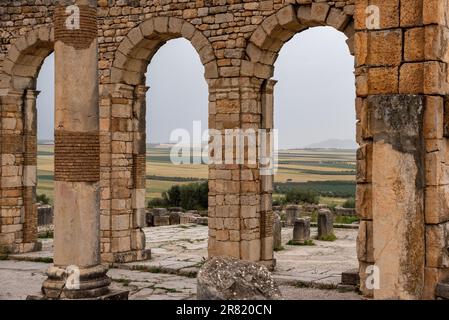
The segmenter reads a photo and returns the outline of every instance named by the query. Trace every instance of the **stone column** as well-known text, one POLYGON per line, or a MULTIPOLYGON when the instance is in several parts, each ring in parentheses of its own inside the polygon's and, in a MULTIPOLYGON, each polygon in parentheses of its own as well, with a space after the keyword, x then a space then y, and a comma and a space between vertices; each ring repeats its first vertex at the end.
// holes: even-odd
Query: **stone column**
POLYGON ((282 225, 281 218, 278 211, 277 213, 275 210, 274 215, 273 234, 273 249, 276 250, 281 250, 283 246, 282 245, 282 225))
POLYGON ((297 218, 294 223, 293 234, 293 238, 291 241, 292 244, 297 245, 303 245, 308 241, 310 240, 310 219, 308 218, 297 218))
POLYGON ((295 222, 296 219, 299 218, 299 209, 298 205, 288 205, 286 208, 286 226, 293 226, 295 222))
POLYGON ((132 205, 133 213, 130 226, 131 234, 131 250, 133 253, 133 261, 137 261, 151 258, 151 250, 145 248, 146 244, 145 235, 142 229, 145 227, 145 222, 146 214, 145 212, 146 180, 146 95, 149 87, 141 85, 135 87, 134 94, 133 117, 133 180, 134 186, 132 196, 132 205))
MULTIPOLYGON (((270 268, 274 267, 276 263, 273 252, 274 248, 274 242, 272 225, 274 220, 272 204, 272 198, 274 175, 274 164, 271 158, 268 163, 260 164, 260 176, 261 186, 260 190, 261 194, 260 225, 261 249, 261 261, 270 268)), ((272 143, 274 124, 274 88, 277 82, 276 80, 270 79, 263 84, 261 95, 261 129, 265 130, 266 134, 266 141, 259 141, 259 143, 265 143, 267 152, 266 157, 271 157, 274 151, 272 143)))
POLYGON ((22 181, 23 179, 23 202, 25 213, 24 217, 23 238, 24 243, 37 243, 37 214, 36 197, 37 175, 37 119, 36 100, 39 92, 34 90, 27 90, 26 92, 24 104, 24 126, 23 130, 24 138, 24 159, 22 181))
MULTIPOLYGON (((228 161, 228 152, 233 157, 234 163, 211 164, 209 170, 209 256, 231 256, 244 260, 257 261, 264 264, 269 268, 273 268, 275 263, 273 256, 273 213, 271 200, 272 186, 272 172, 259 162, 259 150, 253 150, 263 145, 260 139, 261 129, 265 129, 268 133, 265 143, 269 144, 272 125, 272 115, 270 97, 275 82, 268 82, 269 88, 265 89, 264 81, 260 79, 241 77, 243 78, 223 78, 219 80, 208 80, 210 91, 210 115, 209 128, 217 130, 221 135, 223 145, 222 156, 228 161), (243 136, 240 140, 245 142, 238 148, 225 148, 229 132, 237 133, 234 129, 240 129, 243 136), (267 111, 262 116, 262 104, 267 111), (237 156, 237 150, 245 156, 241 157, 237 156), (248 141, 255 142, 249 149, 248 141), (262 96, 266 98, 262 103, 262 96)), ((214 136, 212 144, 214 157, 218 156, 214 136)), ((265 155, 270 156, 269 152, 265 155)))
POLYGON ((55 102, 56 106, 55 119, 55 213, 54 266, 49 269, 48 278, 43 285, 43 291, 47 298, 89 298, 98 297, 108 293, 110 281, 106 274, 107 269, 100 264, 100 231, 99 146, 98 67, 97 18, 97 1, 77 0, 75 1, 60 1, 55 10, 54 20, 55 28, 55 102), (79 26, 72 20, 79 16, 79 26))
POLYGON ((318 218, 317 222, 318 226, 318 232, 317 239, 319 240, 326 239, 330 236, 334 235, 333 227, 334 215, 329 209, 320 209, 318 212, 318 218))

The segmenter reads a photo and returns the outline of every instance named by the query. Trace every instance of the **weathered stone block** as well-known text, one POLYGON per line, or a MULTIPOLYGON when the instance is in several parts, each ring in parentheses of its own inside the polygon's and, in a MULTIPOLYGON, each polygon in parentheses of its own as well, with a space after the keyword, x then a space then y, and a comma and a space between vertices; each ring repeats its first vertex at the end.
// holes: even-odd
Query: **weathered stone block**
POLYGON ((426 225, 426 267, 449 268, 449 223, 443 223, 436 225, 426 225))
POLYGON ((380 9, 379 11, 380 21, 379 29, 386 29, 398 27, 400 23, 400 15, 399 0, 360 0, 355 2, 355 6, 356 5, 354 14, 355 26, 356 30, 360 30, 367 29, 367 18, 374 14, 372 11, 367 11, 367 8, 371 5, 376 6, 380 9))
POLYGON ((265 266, 259 264, 232 258, 220 257, 215 257, 206 262, 200 270, 198 274, 198 281, 197 298, 200 300, 276 300, 281 298, 281 294, 270 273, 265 266))
POLYGON ((327 238, 330 236, 334 235, 333 228, 333 223, 334 219, 333 214, 329 209, 322 209, 318 211, 318 222, 317 220, 318 228, 318 237, 317 235, 318 240, 327 238))
POLYGON ((278 251, 282 249, 282 227, 281 218, 278 212, 275 212, 274 215, 273 234, 274 243, 273 246, 275 251, 278 251))
POLYGON ((402 32, 399 28, 398 30, 374 31, 365 33, 359 32, 355 34, 355 40, 360 49, 358 52, 357 60, 359 65, 382 66, 396 66, 400 64, 402 59, 402 32))
POLYGON ((293 234, 293 238, 291 242, 293 244, 305 244, 306 241, 310 240, 310 219, 306 219, 300 218, 295 220, 294 225, 293 234))
POLYGON ((348 15, 343 11, 335 8, 331 8, 328 15, 326 22, 326 24, 331 26, 338 30, 342 30, 345 28, 351 17, 348 15))
POLYGON ((367 101, 373 113, 373 138, 374 142, 373 155, 373 215, 373 235, 374 261, 380 272, 380 289, 374 291, 374 297, 380 299, 389 298, 420 299, 424 281, 425 232, 424 227, 424 157, 422 128, 424 109, 424 97, 415 95, 387 95, 385 96, 369 97, 367 101))
POLYGON ((311 19, 317 22, 325 22, 329 11, 330 10, 330 6, 326 3, 322 2, 323 3, 318 3, 314 2, 313 4, 312 2, 311 13, 311 19))
POLYGON ((438 185, 436 186, 426 186, 425 197, 425 215, 426 223, 431 224, 438 224, 444 222, 449 221, 449 185, 438 185))
POLYGON ((153 224, 155 227, 162 226, 166 226, 170 225, 170 216, 168 215, 165 215, 161 216, 154 216, 153 219, 153 224))
POLYGON ((361 220, 360 223, 358 235, 357 240, 357 256, 359 260, 370 263, 374 263, 374 258, 373 235, 373 225, 372 221, 368 220, 361 220))
POLYGON ((295 222, 296 219, 299 218, 300 213, 299 209, 297 205, 290 205, 286 207, 286 222, 285 220, 286 226, 293 226, 295 222))

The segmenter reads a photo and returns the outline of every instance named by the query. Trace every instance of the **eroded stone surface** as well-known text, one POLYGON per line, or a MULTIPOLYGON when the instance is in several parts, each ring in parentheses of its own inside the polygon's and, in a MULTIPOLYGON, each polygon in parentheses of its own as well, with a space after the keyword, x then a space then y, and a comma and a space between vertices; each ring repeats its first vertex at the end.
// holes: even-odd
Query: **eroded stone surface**
MULTIPOLYGON (((333 242, 314 240, 314 246, 292 246, 287 244, 291 239, 293 228, 282 228, 282 240, 283 250, 275 252, 275 257, 277 264, 273 274, 277 281, 290 284, 298 282, 319 284, 325 287, 335 287, 341 282, 341 272, 358 267, 356 251, 356 245, 357 229, 334 229, 337 239, 333 242)), ((178 274, 188 276, 195 276, 201 266, 208 257, 207 252, 208 229, 204 226, 192 225, 166 226, 165 227, 145 228, 147 247, 152 249, 152 260, 120 264, 115 264, 119 268, 178 274)), ((10 256, 14 259, 31 260, 41 260, 52 257, 52 239, 43 240, 44 251, 10 256)), ((317 228, 311 227, 311 238, 317 238, 317 228)))
POLYGON ((197 298, 201 300, 277 300, 281 298, 281 294, 271 274, 265 266, 254 262, 244 261, 229 257, 213 257, 204 264, 200 269, 198 275, 197 294, 197 298))
MULTIPOLYGON (((125 290, 130 291, 129 300, 158 300, 162 299, 167 300, 191 300, 196 299, 196 289, 197 283, 196 279, 168 274, 162 274, 145 272, 114 269, 110 269, 108 273, 112 280, 111 290, 125 290)), ((12 261, 0 261, 0 282, 2 285, 0 288, 0 300, 24 300, 30 294, 38 295, 43 281, 45 278, 45 273, 49 265, 44 263, 17 261, 12 261)), ((359 295, 353 292, 341 293, 336 290, 323 290, 307 288, 300 288, 295 286, 285 285, 281 285, 280 288, 284 299, 345 299, 361 299, 359 295)))

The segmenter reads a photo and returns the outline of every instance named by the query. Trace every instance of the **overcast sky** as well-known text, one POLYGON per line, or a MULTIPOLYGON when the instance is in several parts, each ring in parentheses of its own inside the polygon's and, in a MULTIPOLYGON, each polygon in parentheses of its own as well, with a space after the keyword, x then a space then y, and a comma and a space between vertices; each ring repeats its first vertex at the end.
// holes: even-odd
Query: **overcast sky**
MULTIPOLYGON (((275 88, 275 125, 279 130, 279 147, 284 148, 301 147, 328 139, 355 139, 355 110, 354 105, 355 93, 353 69, 354 62, 345 43, 346 36, 330 27, 320 27, 308 30, 297 35, 283 47, 275 66, 275 79, 279 81, 275 88)), ((204 69, 196 52, 187 40, 177 39, 169 42, 158 51, 150 63, 147 74, 147 84, 150 88, 147 97, 147 123, 148 143, 168 142, 172 129, 183 128, 192 132, 192 121, 199 120, 202 124, 203 130, 207 129, 207 86, 203 76, 204 69)), ((53 107, 54 83, 53 68, 54 60, 52 55, 45 60, 39 76, 37 86, 41 93, 38 99, 38 139, 53 139, 53 107)))

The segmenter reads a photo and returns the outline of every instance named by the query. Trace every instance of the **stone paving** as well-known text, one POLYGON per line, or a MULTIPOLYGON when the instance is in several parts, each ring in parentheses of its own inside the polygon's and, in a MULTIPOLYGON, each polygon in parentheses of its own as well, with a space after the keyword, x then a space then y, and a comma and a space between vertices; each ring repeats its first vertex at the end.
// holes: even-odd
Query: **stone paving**
MULTIPOLYGON (((130 299, 195 299, 196 289, 195 275, 207 256, 207 227, 193 224, 150 228, 146 228, 147 248, 152 248, 152 259, 148 261, 115 265, 109 272, 113 280, 113 287, 125 288, 131 292, 130 299)), ((283 228, 282 237, 284 249, 275 253, 277 264, 274 276, 286 298, 291 299, 361 299, 355 292, 342 293, 335 290, 321 290, 326 289, 335 289, 341 280, 341 272, 358 267, 355 247, 357 230, 351 229, 335 229, 337 240, 333 242, 315 241, 313 246, 292 246, 285 244, 292 238, 292 228, 283 228), (304 288, 304 286, 316 288, 304 288)), ((53 241, 49 239, 42 239, 43 251, 28 254, 12 255, 8 258, 22 261, 7 260, 0 262, 0 299, 22 299, 32 292, 37 293, 45 277, 44 273, 49 264, 42 263, 51 259, 53 241)), ((316 228, 312 228, 312 237, 316 235, 316 228)))
MULTIPOLYGON (((191 300, 196 299, 196 279, 177 275, 155 273, 117 269, 110 269, 108 274, 113 280, 111 288, 114 289, 128 290, 130 293, 129 300, 191 300)), ((46 277, 45 272, 50 264, 26 261, 5 260, 0 262, 0 300, 23 300, 29 295, 35 295, 39 294, 42 283, 46 277)), ((340 292, 336 290, 322 290, 311 288, 302 288, 297 286, 281 285, 280 288, 284 299, 294 300, 329 299, 338 299, 351 300, 362 299, 361 296, 353 292, 340 292)))

